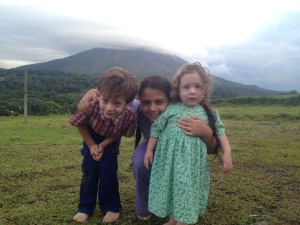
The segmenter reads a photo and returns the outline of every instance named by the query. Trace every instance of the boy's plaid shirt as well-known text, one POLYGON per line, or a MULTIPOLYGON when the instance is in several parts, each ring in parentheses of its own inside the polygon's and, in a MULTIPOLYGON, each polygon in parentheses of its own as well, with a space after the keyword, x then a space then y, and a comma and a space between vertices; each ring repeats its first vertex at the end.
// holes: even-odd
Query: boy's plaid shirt
POLYGON ((78 111, 70 118, 68 122, 73 126, 78 126, 82 125, 89 124, 94 131, 100 135, 107 137, 115 136, 121 134, 127 137, 130 137, 134 135, 137 123, 137 114, 136 110, 131 107, 125 107, 121 114, 112 120, 105 118, 101 112, 99 104, 95 104, 90 115, 84 115, 78 111))

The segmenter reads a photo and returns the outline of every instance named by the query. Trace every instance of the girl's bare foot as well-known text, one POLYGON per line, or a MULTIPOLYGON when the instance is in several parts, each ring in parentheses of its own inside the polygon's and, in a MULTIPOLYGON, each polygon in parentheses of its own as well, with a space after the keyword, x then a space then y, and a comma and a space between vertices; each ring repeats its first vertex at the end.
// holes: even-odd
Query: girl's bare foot
POLYGON ((112 212, 108 211, 104 217, 102 221, 104 222, 111 223, 116 221, 119 217, 120 213, 118 212, 112 212))
POLYGON ((89 216, 90 215, 88 215, 84 213, 79 212, 73 217, 73 221, 74 220, 78 222, 83 222, 87 220, 89 216))
POLYGON ((177 222, 171 215, 168 222, 163 224, 164 225, 176 225, 177 222))
POLYGON ((150 219, 152 215, 148 215, 150 216, 143 216, 145 217, 141 216, 136 216, 140 219, 146 221, 150 219))

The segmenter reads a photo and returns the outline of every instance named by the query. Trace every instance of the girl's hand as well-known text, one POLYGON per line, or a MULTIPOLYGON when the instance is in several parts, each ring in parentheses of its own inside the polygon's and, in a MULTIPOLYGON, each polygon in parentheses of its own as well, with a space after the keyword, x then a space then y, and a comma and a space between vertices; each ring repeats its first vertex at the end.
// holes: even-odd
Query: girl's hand
POLYGON ((78 104, 78 111, 82 112, 83 114, 87 114, 91 113, 93 105, 99 103, 98 97, 99 93, 97 89, 91 89, 93 90, 89 90, 83 97, 78 104))
POLYGON ((183 118, 178 121, 178 125, 182 130, 183 133, 189 136, 200 137, 205 143, 207 147, 209 154, 215 153, 214 152, 217 143, 215 138, 213 136, 213 132, 212 130, 201 117, 195 116, 190 117, 192 118, 183 118))
POLYGON ((189 136, 201 137, 209 135, 211 135, 211 130, 210 128, 202 118, 197 116, 193 116, 190 118, 183 118, 178 121, 178 124, 181 129, 182 129, 183 133, 189 136))
POLYGON ((231 154, 224 153, 226 154, 222 154, 221 161, 220 159, 219 166, 224 168, 223 169, 223 171, 222 169, 223 174, 227 174, 231 172, 233 167, 231 154))
POLYGON ((144 158, 144 164, 145 166, 149 171, 150 165, 152 165, 153 159, 153 152, 151 151, 146 151, 144 158))

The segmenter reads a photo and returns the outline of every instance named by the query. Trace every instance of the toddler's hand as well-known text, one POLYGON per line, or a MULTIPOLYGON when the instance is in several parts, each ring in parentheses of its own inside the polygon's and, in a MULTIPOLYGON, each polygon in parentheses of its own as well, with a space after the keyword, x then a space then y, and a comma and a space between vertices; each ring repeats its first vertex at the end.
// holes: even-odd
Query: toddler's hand
POLYGON ((152 165, 153 159, 153 153, 149 151, 146 151, 144 158, 144 164, 145 166, 149 171, 150 165, 152 165))
POLYGON ((223 169, 223 171, 222 169, 223 174, 227 174, 231 172, 233 167, 231 154, 223 154, 219 163, 219 166, 224 168, 223 169))

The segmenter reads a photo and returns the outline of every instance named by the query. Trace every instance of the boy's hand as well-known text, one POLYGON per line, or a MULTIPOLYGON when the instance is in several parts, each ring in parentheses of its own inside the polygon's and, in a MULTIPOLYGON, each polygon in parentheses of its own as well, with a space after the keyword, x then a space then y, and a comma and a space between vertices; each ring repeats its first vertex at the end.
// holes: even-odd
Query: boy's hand
POLYGON ((101 157, 102 159, 103 154, 103 150, 101 145, 94 144, 90 146, 90 153, 95 161, 100 161, 101 157))
POLYGON ((219 165, 221 168, 223 164, 223 171, 222 169, 223 174, 227 174, 231 172, 233 167, 231 154, 225 154, 227 153, 223 154, 219 163, 219 165))
POLYGON ((93 159, 96 161, 100 161, 103 155, 103 150, 101 153, 95 156, 93 156, 93 159))
POLYGON ((96 161, 100 161, 104 153, 104 149, 102 145, 100 144, 99 143, 97 150, 97 155, 92 157, 94 158, 93 159, 96 161))
POLYGON ((145 166, 149 171, 150 165, 152 165, 153 159, 153 153, 150 151, 146 151, 144 158, 144 164, 145 166))

